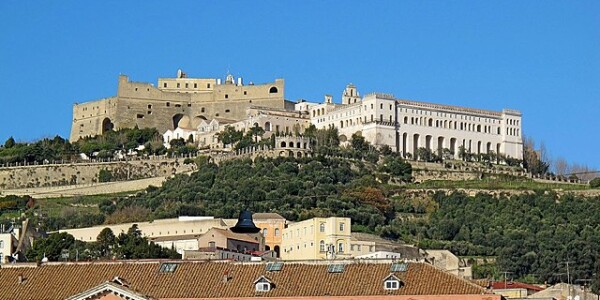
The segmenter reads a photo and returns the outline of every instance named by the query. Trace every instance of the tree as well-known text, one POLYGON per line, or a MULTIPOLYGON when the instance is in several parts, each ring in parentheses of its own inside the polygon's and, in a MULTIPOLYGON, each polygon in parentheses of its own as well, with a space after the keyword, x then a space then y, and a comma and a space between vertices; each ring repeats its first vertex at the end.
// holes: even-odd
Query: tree
POLYGON ((419 158, 419 160, 425 161, 428 162, 432 162, 436 160, 437 158, 432 152, 431 150, 423 147, 419 148, 418 148, 415 156, 419 158))
POLYGON ((258 143, 258 139, 259 135, 261 138, 262 136, 265 132, 265 130, 256 123, 254 123, 254 126, 249 129, 247 135, 253 137, 254 137, 254 142, 257 143, 258 143))
POLYGON ((176 148, 185 146, 186 144, 185 140, 182 138, 178 138, 180 139, 172 139, 169 143, 171 146, 172 147, 176 148))
POLYGON ((13 137, 12 136, 10 137, 5 141, 4 146, 7 149, 9 149, 15 146, 15 141, 13 137))
POLYGON ((45 256, 51 261, 55 261, 64 260, 61 255, 63 252, 63 250, 68 250, 72 248, 75 244, 75 240, 73 236, 67 233, 61 232, 63 233, 54 233, 50 234, 47 238, 40 239, 35 242, 33 247, 28 250, 26 257, 30 260, 34 260, 39 261, 45 256))
POLYGON ((383 164, 379 167, 379 171, 388 173, 395 177, 404 182, 408 182, 412 180, 412 167, 410 164, 400 157, 386 157, 383 164))
POLYGON ((564 175, 569 173, 568 168, 569 170, 569 165, 567 161, 562 157, 557 157, 553 162, 554 168, 553 168, 556 175, 564 175))
POLYGON ((97 237, 97 242, 102 256, 104 257, 108 257, 116 244, 116 238, 113 232, 110 228, 107 227, 102 230, 97 237))
POLYGON ((358 133, 354 133, 353 135, 352 133, 351 142, 352 148, 357 151, 363 151, 368 150, 369 145, 368 143, 362 135, 358 133))
POLYGON ((236 130, 235 127, 231 126, 226 126, 224 130, 216 134, 217 138, 223 143, 224 147, 227 145, 231 145, 236 143, 240 141, 243 137, 243 132, 241 131, 236 130))
POLYGON ((127 233, 121 233, 117 239, 117 248, 114 250, 117 257, 125 259, 161 258, 180 258, 180 255, 173 249, 167 249, 155 244, 154 242, 149 242, 145 236, 144 238, 136 223, 130 228, 128 229, 127 233))
POLYGON ((543 159, 547 159, 547 153, 544 144, 542 143, 538 151, 535 150, 535 143, 533 139, 529 137, 525 137, 523 141, 523 160, 524 168, 528 170, 529 173, 536 175, 543 175, 547 173, 549 168, 549 163, 543 159))
POLYGON ((467 152, 465 147, 461 145, 460 147, 459 145, 459 154, 458 152, 459 158, 460 158, 464 161, 468 160, 467 159, 467 152))
POLYGON ((600 188, 600 177, 597 177, 590 181, 590 183, 589 183, 591 188, 600 188))
POLYGON ((383 145, 380 149, 380 153, 385 156, 388 156, 393 154, 394 153, 392 149, 389 145, 383 145))

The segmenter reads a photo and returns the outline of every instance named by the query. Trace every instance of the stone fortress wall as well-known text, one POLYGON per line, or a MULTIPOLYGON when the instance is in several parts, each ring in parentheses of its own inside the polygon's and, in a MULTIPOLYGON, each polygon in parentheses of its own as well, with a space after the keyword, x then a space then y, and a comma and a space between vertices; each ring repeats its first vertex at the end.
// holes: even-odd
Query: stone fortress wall
POLYGON ((284 79, 277 79, 271 83, 256 85, 252 83, 245 85, 242 79, 228 75, 224 83, 219 79, 205 79, 189 78, 179 70, 177 78, 159 78, 157 87, 150 83, 131 82, 127 76, 119 75, 117 92, 116 96, 79 104, 73 105, 73 116, 70 140, 75 141, 82 137, 99 135, 113 129, 138 127, 142 128, 155 127, 162 133, 167 130, 179 127, 186 128, 195 128, 203 120, 218 118, 230 119, 237 121, 245 118, 247 109, 251 106, 259 106, 271 108, 282 109, 286 107, 284 99, 284 79))
POLYGON ((12 189, 70 185, 89 184, 98 182, 98 177, 100 170, 109 170, 115 176, 122 180, 146 178, 164 176, 164 177, 179 173, 192 171, 196 168, 196 164, 183 164, 183 159, 152 159, 93 163, 61 164, 40 165, 0 168, 0 189, 12 189))

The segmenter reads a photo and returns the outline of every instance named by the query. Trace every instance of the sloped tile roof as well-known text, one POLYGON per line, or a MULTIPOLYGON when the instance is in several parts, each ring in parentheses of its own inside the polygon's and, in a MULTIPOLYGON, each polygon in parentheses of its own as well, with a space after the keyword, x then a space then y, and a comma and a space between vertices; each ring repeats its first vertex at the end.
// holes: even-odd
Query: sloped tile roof
POLYGON ((525 289, 535 291, 541 291, 545 289, 543 287, 535 285, 525 283, 509 281, 508 282, 500 281, 495 281, 491 282, 491 288, 496 289, 525 289))
POLYGON ((276 213, 254 213, 252 216, 254 220, 261 219, 284 219, 285 221, 285 218, 280 215, 276 213))
POLYGON ((248 234, 239 233, 235 233, 230 230, 226 229, 216 228, 211 228, 210 230, 203 234, 206 235, 216 233, 222 234, 225 238, 236 240, 243 241, 251 243, 255 243, 257 244, 260 242, 248 234))
POLYGON ((128 261, 60 264, 52 263, 37 267, 13 267, 0 269, 0 299, 30 299, 35 300, 64 299, 95 287, 117 276, 127 281, 131 290, 155 298, 181 298, 258 297, 327 296, 412 295, 484 294, 485 290, 474 284, 424 263, 409 263, 408 271, 393 273, 404 283, 404 287, 394 291, 384 290, 383 281, 390 273, 390 263, 348 263, 342 273, 327 273, 328 264, 317 264, 284 262, 283 270, 276 272, 266 272, 264 263, 249 263, 190 261, 170 261, 179 265, 173 273, 163 273, 159 272, 161 261, 152 261, 128 261), (267 276, 275 286, 270 292, 256 292, 253 282, 261 276, 267 276), (18 283, 18 275, 23 275, 24 282, 18 283), (225 273, 231 278, 227 282, 223 280, 225 273))

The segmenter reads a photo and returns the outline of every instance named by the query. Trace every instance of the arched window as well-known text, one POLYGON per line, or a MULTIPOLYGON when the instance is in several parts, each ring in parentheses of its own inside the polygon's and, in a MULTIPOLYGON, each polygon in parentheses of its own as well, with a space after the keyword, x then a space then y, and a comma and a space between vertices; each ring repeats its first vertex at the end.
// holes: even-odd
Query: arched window
POLYGON ((264 228, 263 231, 263 236, 266 237, 268 233, 268 229, 266 228, 264 228))
POLYGON ((321 252, 325 252, 325 244, 324 240, 321 240, 319 244, 320 253, 321 252))
POLYGON ((320 223, 320 232, 325 232, 325 223, 320 223))
POLYGON ((269 91, 269 93, 278 93, 278 91, 277 87, 271 87, 269 91))
POLYGON ((278 228, 276 228, 274 232, 276 237, 280 235, 280 229, 278 228))

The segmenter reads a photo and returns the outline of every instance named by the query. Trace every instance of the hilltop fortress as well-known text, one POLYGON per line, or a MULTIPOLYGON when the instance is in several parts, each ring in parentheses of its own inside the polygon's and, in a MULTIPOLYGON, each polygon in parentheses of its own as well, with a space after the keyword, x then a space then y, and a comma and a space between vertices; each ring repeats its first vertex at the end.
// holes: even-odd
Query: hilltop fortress
POLYGON ((189 78, 179 70, 176 78, 158 78, 158 88, 150 83, 130 82, 127 76, 120 75, 116 96, 99 100, 74 105, 71 142, 83 137, 98 135, 111 130, 137 126, 141 128, 154 127, 164 134, 166 143, 173 138, 185 138, 192 137, 199 147, 217 148, 219 144, 215 134, 230 125, 239 130, 245 130, 256 125, 261 126, 269 136, 275 132, 302 133, 311 123, 318 128, 336 127, 339 131, 341 142, 349 141, 353 133, 359 133, 373 145, 379 146, 387 145, 405 157, 413 157, 419 148, 425 148, 440 155, 445 154, 458 159, 461 145, 467 153, 475 154, 490 153, 503 154, 510 158, 522 159, 523 154, 521 122, 522 116, 519 111, 508 109, 494 111, 453 106, 399 99, 390 94, 374 93, 361 97, 356 87, 349 83, 341 94, 341 103, 334 103, 332 96, 326 94, 322 103, 309 102, 304 100, 293 102, 285 100, 283 78, 264 84, 244 84, 242 79, 228 75, 223 84, 220 79, 189 78))
POLYGON ((73 105, 73 119, 70 137, 70 141, 75 141, 83 137, 99 135, 107 131, 119 128, 128 128, 138 126, 139 128, 156 127, 161 133, 178 127, 187 128, 196 127, 203 120, 218 118, 234 120, 240 120, 246 118, 246 110, 251 106, 257 106, 284 109, 284 79, 277 79, 271 83, 256 85, 252 83, 244 86, 242 78, 235 79, 229 74, 223 84, 220 79, 188 78, 185 73, 178 71, 178 76, 174 78, 159 78, 157 87, 150 83, 131 82, 127 76, 123 75, 119 76, 116 96, 73 105))

